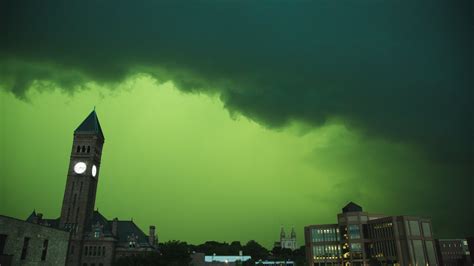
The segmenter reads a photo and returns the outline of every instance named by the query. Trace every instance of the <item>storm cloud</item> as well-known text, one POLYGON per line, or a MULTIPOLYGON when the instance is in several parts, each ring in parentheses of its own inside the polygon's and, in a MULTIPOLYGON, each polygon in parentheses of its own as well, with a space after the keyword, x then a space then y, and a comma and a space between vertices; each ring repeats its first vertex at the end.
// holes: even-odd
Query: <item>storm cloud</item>
POLYGON ((436 162, 459 166, 464 169, 464 181, 471 182, 473 157, 472 81, 473 67, 473 31, 472 1, 398 1, 392 0, 290 1, 3 1, 0 5, 0 86, 21 98, 35 81, 51 82, 68 91, 74 91, 90 81, 102 84, 115 84, 135 73, 148 73, 160 81, 172 80, 181 90, 191 92, 218 93, 229 111, 240 113, 270 128, 281 128, 296 119, 317 127, 332 119, 342 120, 352 128, 365 134, 398 142, 405 142, 420 148, 436 162))

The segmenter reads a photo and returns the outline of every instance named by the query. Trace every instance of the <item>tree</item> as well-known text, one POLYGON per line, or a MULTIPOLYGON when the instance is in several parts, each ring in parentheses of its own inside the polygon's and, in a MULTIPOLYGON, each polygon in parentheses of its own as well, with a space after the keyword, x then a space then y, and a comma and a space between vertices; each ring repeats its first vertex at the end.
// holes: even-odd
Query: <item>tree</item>
POLYGON ((262 259, 263 260, 267 259, 269 254, 268 250, 255 241, 254 240, 250 240, 247 244, 243 246, 243 250, 244 254, 251 256, 253 260, 257 261, 262 259))

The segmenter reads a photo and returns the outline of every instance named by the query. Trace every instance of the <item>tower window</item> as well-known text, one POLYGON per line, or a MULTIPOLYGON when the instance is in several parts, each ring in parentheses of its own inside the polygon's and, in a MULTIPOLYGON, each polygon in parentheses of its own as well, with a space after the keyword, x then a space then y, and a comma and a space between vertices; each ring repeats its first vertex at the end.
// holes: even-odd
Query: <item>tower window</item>
POLYGON ((84 154, 85 150, 85 146, 82 146, 82 151, 84 154))
POLYGON ((87 256, 88 254, 88 246, 86 246, 84 250, 84 255, 87 256))
POLYGON ((74 207, 76 202, 77 194, 74 194, 73 203, 73 207, 74 207))
POLYGON ((87 153, 90 153, 90 146, 87 146, 87 153))
POLYGON ((78 221, 79 216, 78 218, 79 214, 79 208, 78 206, 76 213, 75 221, 76 225, 78 221))
POLYGON ((79 153, 81 148, 78 144, 77 149, 77 151, 75 152, 79 153))

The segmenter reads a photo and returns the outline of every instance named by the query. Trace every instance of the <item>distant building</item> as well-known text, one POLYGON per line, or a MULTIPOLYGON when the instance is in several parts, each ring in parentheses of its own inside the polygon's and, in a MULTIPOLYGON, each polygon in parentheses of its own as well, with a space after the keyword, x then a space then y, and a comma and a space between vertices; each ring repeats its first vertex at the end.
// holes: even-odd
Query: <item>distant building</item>
POLYGON ((223 265, 221 266, 241 265, 241 263, 245 262, 251 259, 251 257, 242 255, 241 254, 233 256, 219 255, 206 255, 203 253, 193 253, 191 256, 192 262, 191 260, 191 265, 194 266, 198 266, 211 265, 218 266, 223 265))
POLYGON ((367 265, 371 263, 379 263, 383 265, 438 265, 430 219, 418 217, 402 216, 389 216, 367 213, 357 204, 351 202, 342 209, 342 213, 337 215, 338 222, 334 224, 311 225, 305 227, 305 242, 308 265, 367 265))
POLYGON ((470 253, 468 245, 468 241, 465 239, 437 239, 436 243, 438 254, 439 259, 440 257, 440 266, 471 266, 472 264, 470 253))
POLYGON ((282 226, 280 233, 280 241, 276 241, 274 244, 274 247, 280 248, 284 248, 294 250, 298 249, 296 237, 296 234, 294 228, 292 228, 291 233, 289 237, 286 237, 286 234, 283 227, 282 226))
POLYGON ((466 240, 467 240, 469 253, 470 253, 471 260, 474 264, 474 237, 467 237, 466 240))
POLYGON ((5 216, 0 215, 0 266, 17 265, 65 265, 67 256, 70 233, 66 231, 53 228, 46 226, 31 223, 5 216))
POLYGON ((257 265, 267 265, 284 266, 291 266, 295 265, 295 262, 293 261, 278 261, 266 260, 264 261, 258 261, 254 263, 257 265))
POLYGON ((98 183, 100 174, 101 159, 103 146, 105 139, 96 113, 94 110, 79 126, 75 131, 71 149, 70 160, 60 217, 53 219, 43 219, 42 215, 34 212, 27 218, 28 222, 69 231, 71 236, 69 244, 69 250, 65 265, 71 266, 101 266, 112 265, 115 260, 123 256, 135 255, 158 251, 158 242, 154 225, 149 227, 148 236, 131 220, 119 220, 115 218, 111 220, 104 217, 98 210, 94 210, 98 183))

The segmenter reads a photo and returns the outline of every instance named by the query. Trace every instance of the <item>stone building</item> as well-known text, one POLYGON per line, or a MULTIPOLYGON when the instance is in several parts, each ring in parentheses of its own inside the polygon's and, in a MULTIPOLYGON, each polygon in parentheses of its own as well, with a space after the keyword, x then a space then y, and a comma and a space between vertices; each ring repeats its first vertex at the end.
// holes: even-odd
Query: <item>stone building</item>
POLYGON ((0 265, 4 266, 13 265, 65 265, 67 255, 70 236, 69 232, 62 230, 38 224, 34 224, 13 218, 0 215, 0 265))
POLYGON ((94 210, 97 188, 100 174, 102 150, 105 139, 97 116, 94 109, 74 132, 73 140, 67 177, 60 218, 54 219, 45 219, 34 212, 27 218, 28 222, 44 225, 69 231, 71 235, 66 265, 77 266, 100 266, 111 265, 117 259, 123 256, 142 254, 146 252, 158 252, 158 241, 154 226, 149 226, 148 236, 131 220, 120 220, 116 218, 110 220, 103 216, 98 210, 94 210))

